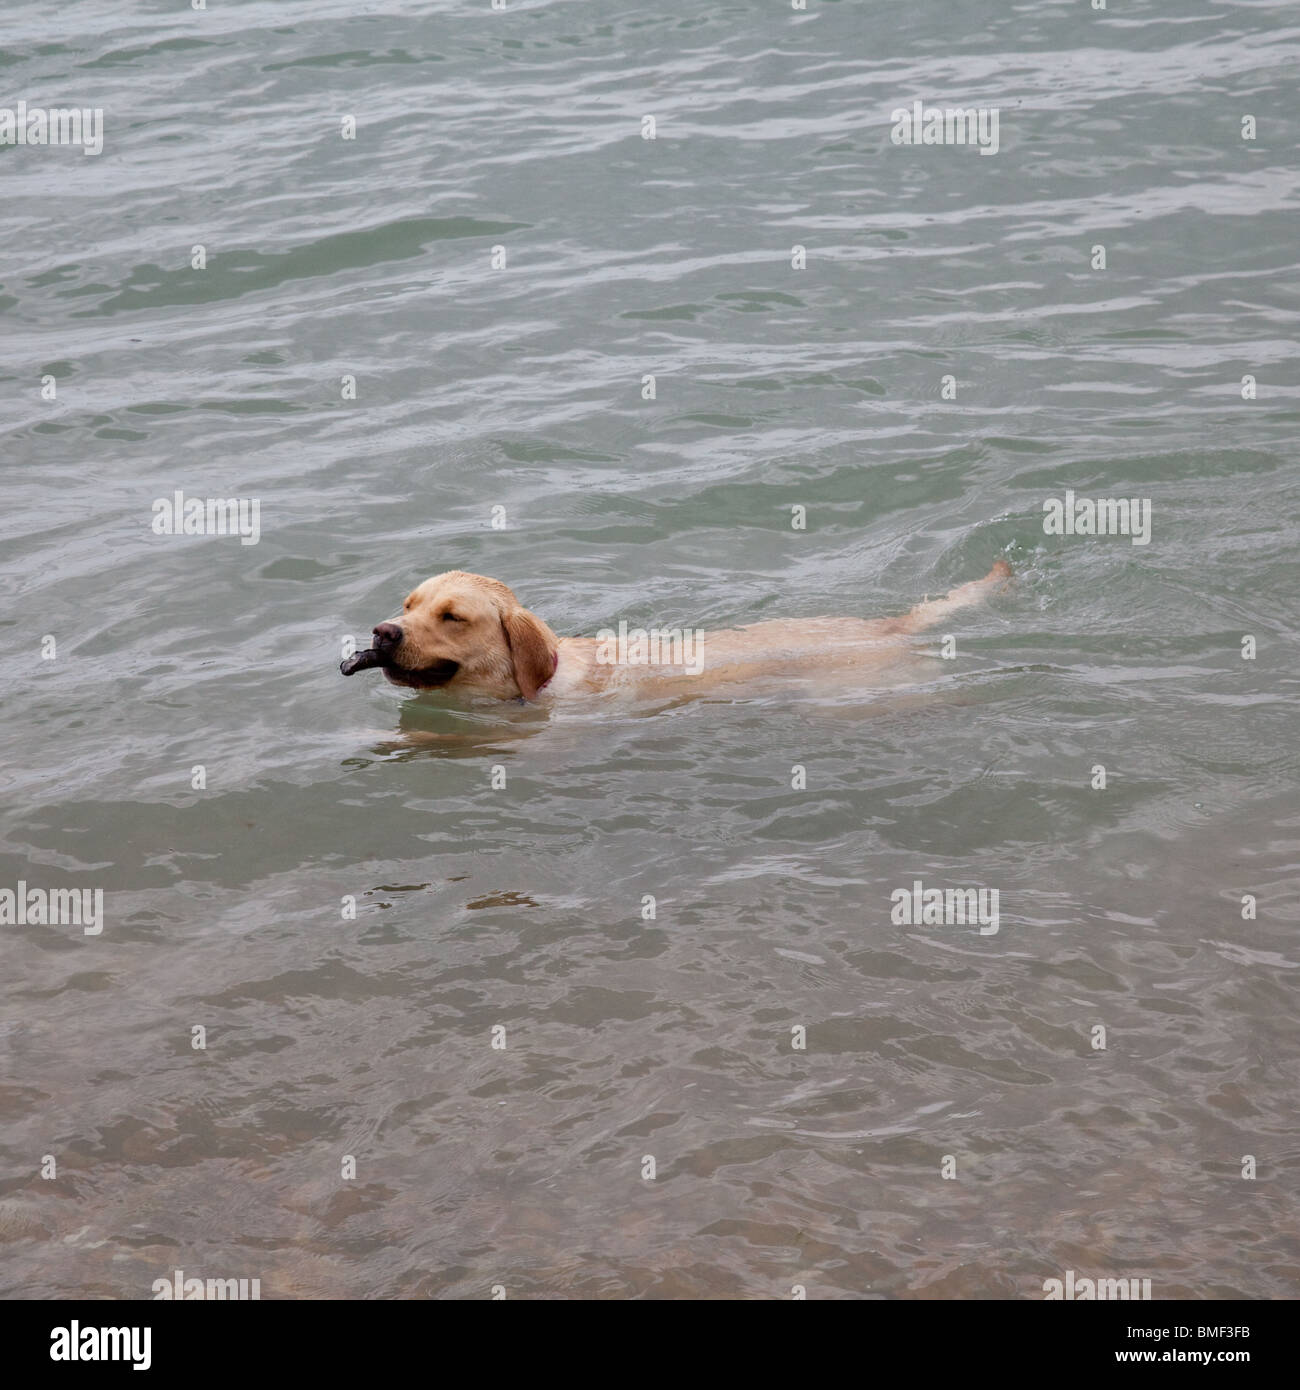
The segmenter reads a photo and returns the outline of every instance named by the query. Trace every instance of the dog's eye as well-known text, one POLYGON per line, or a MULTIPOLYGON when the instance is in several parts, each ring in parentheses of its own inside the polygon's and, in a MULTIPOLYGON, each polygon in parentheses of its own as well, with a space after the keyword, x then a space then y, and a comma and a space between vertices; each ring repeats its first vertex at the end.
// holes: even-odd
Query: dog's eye
POLYGON ((467 620, 449 611, 442 613, 442 621, 453 622, 466 622, 467 620))

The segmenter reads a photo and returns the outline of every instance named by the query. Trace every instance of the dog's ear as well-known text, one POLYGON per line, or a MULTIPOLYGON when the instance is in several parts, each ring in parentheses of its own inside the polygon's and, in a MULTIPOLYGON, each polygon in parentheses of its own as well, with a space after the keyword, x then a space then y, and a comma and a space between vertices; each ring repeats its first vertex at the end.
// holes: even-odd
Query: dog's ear
POLYGON ((557 650, 554 645, 554 637, 544 623, 529 611, 519 606, 513 606, 501 619, 511 654, 515 681, 525 699, 531 701, 535 700, 539 690, 552 676, 555 670, 557 650))

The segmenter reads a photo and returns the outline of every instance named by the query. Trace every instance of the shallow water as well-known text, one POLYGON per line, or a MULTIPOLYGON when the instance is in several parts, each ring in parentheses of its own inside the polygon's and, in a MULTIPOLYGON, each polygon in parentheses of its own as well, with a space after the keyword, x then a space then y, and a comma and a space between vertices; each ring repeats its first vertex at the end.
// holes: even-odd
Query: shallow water
POLYGON ((1009 6, 737 3, 656 11, 625 3, 413 4, 362 14, 342 0, 123 6, 91 1, 6 14, 0 101, 103 107, 105 152, 0 147, 9 228, 0 251, 4 784, 0 884, 103 889, 106 927, 4 926, 0 1293, 140 1297, 173 1272, 261 1279, 262 1296, 791 1297, 1041 1297, 1046 1278, 1150 1276, 1155 1297, 1296 1297, 1300 1280, 1295 605, 1300 23, 1284 3, 1009 6), (888 614, 980 574, 1006 553, 1017 581, 961 625, 953 661, 926 639, 908 685, 672 704, 456 711, 337 669, 345 635, 361 636, 427 574, 454 567, 500 576, 561 634, 629 623, 719 627, 779 616, 888 614), (892 145, 889 113, 916 100, 1000 107, 1000 151, 892 145), (1065 492, 1152 499, 1152 541, 1043 534, 1043 502, 1065 492), (998 889, 999 931, 893 924, 890 893, 914 882, 998 889), (151 504, 173 492, 260 500, 261 539, 154 535, 151 504))

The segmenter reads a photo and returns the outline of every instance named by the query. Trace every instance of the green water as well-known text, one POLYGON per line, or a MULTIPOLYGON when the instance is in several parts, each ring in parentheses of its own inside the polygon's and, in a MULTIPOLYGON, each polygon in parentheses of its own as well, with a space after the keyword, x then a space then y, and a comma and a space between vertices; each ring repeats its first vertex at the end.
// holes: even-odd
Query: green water
POLYGON ((791 1297, 1038 1297, 1050 1277, 1151 1277, 1156 1298, 1298 1294, 1296 619, 1300 23, 1285 3, 1032 4, 680 3, 393 4, 367 14, 340 0, 121 6, 85 0, 62 9, 10 8, 0 40, 0 104, 103 108, 104 151, 0 146, 7 226, 0 257, 4 757, 0 887, 102 889, 105 927, 4 925, 0 1294, 141 1297, 171 1272, 261 1279, 262 1297, 791 1297), (929 640, 907 688, 688 702, 669 709, 456 710, 337 669, 345 636, 363 637, 425 575, 455 567, 501 577, 561 635, 629 623, 714 628, 774 617, 890 614, 986 571, 1004 553, 1016 583, 963 621, 951 661, 929 640), (914 102, 999 108, 999 150, 892 144, 891 113, 914 102), (892 923, 890 894, 915 882, 999 891, 998 932, 892 923), (154 534, 152 505, 174 493, 259 501, 259 539, 154 534), (1151 539, 1044 534, 1044 502, 1076 495, 1150 500, 1151 539))

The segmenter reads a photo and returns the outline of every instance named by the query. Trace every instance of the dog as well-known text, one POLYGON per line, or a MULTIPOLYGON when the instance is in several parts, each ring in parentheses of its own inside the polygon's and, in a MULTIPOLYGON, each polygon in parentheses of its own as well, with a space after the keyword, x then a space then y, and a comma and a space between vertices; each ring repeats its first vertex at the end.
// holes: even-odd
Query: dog
POLYGON ((649 685, 666 693, 698 694, 756 686, 775 677, 811 681, 867 678, 916 652, 908 639, 985 598, 1012 576, 1009 562, 1000 559, 985 577, 950 590, 944 598, 922 602, 900 617, 880 619, 828 618, 765 621, 733 629, 685 635, 675 629, 666 643, 635 638, 631 646, 607 632, 596 638, 559 638, 543 620, 522 606, 511 589, 498 580, 457 570, 429 577, 406 597, 400 616, 373 627, 373 645, 346 658, 339 668, 345 677, 374 667, 395 685, 423 691, 438 690, 458 695, 541 703, 558 698, 649 685))

